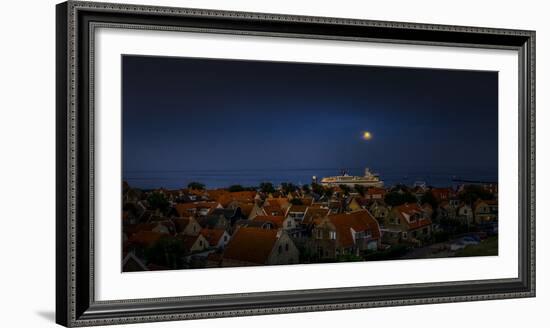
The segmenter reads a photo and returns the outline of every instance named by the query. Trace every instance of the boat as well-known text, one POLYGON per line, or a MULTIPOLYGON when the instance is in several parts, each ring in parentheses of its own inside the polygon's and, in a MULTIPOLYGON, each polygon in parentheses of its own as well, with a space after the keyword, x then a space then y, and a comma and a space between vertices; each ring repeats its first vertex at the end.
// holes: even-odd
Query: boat
POLYGON ((367 187, 383 187, 383 181, 380 180, 378 174, 371 173, 367 167, 365 170, 364 176, 350 176, 347 172, 343 171, 341 175, 337 176, 325 177, 321 180, 321 184, 327 186, 333 186, 344 185, 352 187, 356 185, 359 185, 367 187))

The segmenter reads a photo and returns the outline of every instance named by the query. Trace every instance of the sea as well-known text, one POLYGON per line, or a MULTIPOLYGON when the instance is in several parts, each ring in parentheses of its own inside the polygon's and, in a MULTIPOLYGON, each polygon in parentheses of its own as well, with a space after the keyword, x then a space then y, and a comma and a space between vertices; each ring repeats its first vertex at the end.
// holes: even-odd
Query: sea
MULTIPOLYGON (((228 170, 136 170, 123 172, 123 179, 128 182, 130 186, 145 189, 165 188, 170 189, 177 189, 184 188, 191 182, 198 182, 204 184, 209 189, 222 188, 234 185, 241 185, 247 187, 257 186, 263 182, 270 182, 277 186, 284 182, 291 183, 300 186, 312 183, 314 176, 320 181, 323 177, 341 175, 342 168, 314 168, 312 169, 250 169, 228 170)), ((384 168, 372 168, 370 172, 378 174, 386 187, 402 184, 410 186, 420 183, 424 183, 428 186, 439 187, 454 187, 467 181, 473 181, 489 183, 497 183, 498 173, 496 169, 464 168, 460 169, 436 168, 403 168, 388 167, 384 168)), ((345 170, 349 175, 364 176, 364 168, 349 168, 345 170)))

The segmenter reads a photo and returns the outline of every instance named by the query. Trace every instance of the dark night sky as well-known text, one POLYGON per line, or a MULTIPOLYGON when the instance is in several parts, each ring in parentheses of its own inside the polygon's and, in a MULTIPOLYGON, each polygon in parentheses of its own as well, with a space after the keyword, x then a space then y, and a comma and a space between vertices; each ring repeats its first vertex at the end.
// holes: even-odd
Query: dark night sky
POLYGON ((496 170, 498 163, 498 72, 488 72, 291 63, 133 56, 123 56, 123 172, 145 170, 149 171, 205 169, 209 170, 309 168, 394 167, 417 167, 444 169, 467 168, 496 170), (368 142, 361 138, 363 131, 370 131, 374 137, 368 142))

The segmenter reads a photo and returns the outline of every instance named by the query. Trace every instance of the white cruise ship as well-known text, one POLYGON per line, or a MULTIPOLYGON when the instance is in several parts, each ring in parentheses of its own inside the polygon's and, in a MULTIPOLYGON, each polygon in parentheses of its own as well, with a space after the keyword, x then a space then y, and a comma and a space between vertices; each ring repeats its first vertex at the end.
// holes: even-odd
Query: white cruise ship
POLYGON ((369 169, 366 167, 364 176, 351 176, 344 172, 339 176, 326 177, 321 180, 321 184, 327 186, 331 186, 346 185, 352 187, 356 185, 361 185, 367 187, 383 187, 383 181, 380 180, 377 174, 371 173, 369 169))

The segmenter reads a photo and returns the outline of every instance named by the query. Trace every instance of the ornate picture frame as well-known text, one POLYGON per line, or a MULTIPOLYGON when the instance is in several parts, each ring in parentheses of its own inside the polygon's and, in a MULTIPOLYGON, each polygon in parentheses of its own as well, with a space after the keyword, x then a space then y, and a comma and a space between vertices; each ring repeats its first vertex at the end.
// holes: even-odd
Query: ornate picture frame
POLYGON ((83 326, 286 313, 452 302, 528 297, 535 297, 535 32, 531 31, 333 18, 222 11, 74 1, 57 4, 56 114, 57 132, 56 204, 57 210, 56 235, 56 322, 64 326, 83 326), (517 52, 519 60, 518 103, 519 130, 518 245, 518 278, 431 282, 424 283, 313 289, 193 296, 109 300, 96 300, 95 291, 94 197, 96 192, 94 184, 94 156, 96 149, 94 141, 94 33, 98 27, 124 28, 141 30, 180 31, 309 39, 439 46, 457 48, 507 49, 517 52))

